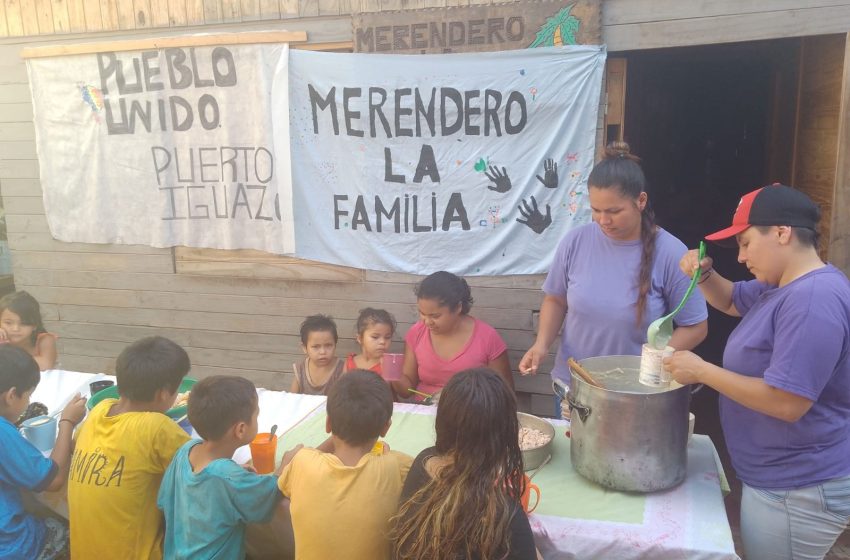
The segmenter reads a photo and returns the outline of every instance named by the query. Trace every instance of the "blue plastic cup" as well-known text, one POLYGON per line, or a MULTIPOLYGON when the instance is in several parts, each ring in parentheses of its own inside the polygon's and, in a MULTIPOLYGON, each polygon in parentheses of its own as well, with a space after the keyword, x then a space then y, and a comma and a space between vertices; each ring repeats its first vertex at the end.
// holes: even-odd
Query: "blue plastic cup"
POLYGON ((57 435, 57 421, 55 417, 43 415, 26 420, 21 425, 24 437, 32 443, 37 448, 41 451, 48 451, 54 447, 57 435))

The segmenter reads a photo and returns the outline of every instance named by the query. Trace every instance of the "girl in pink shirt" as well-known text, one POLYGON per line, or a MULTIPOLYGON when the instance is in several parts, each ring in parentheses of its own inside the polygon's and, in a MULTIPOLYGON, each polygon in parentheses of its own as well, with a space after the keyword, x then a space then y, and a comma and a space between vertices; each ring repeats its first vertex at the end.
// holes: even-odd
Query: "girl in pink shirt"
POLYGON ((465 280, 449 272, 439 271, 427 276, 415 289, 420 320, 410 329, 405 337, 405 352, 402 379, 392 382, 394 390, 402 398, 411 396, 410 388, 423 393, 432 394, 441 390, 452 376, 463 370, 483 366, 489 367, 498 373, 512 390, 513 382, 506 344, 496 330, 488 324, 469 315, 473 300, 469 286, 465 280))
POLYGON ((41 371, 52 369, 56 366, 57 359, 56 334, 47 332, 43 324, 39 304, 35 298, 25 291, 18 291, 3 297, 0 301, 0 343, 9 343, 26 351, 35 359, 41 371))

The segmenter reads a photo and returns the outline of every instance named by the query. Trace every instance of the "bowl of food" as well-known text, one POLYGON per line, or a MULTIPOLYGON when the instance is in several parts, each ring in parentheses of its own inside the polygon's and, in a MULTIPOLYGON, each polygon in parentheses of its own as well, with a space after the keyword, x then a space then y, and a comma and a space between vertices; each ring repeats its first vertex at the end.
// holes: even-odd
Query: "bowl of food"
POLYGON ((524 467, 526 471, 538 468, 552 452, 552 445, 555 435, 555 429, 550 423, 543 419, 526 413, 518 412, 519 428, 518 438, 523 460, 524 467))
MULTIPOLYGON (((197 383, 196 379, 185 377, 178 388, 178 394, 174 404, 165 414, 174 419, 179 419, 186 415, 188 406, 188 397, 193 386, 197 383)), ((118 390, 117 386, 112 386, 104 389, 91 396, 88 401, 86 406, 90 410, 95 406, 105 399, 110 398, 115 399, 119 398, 118 390)))

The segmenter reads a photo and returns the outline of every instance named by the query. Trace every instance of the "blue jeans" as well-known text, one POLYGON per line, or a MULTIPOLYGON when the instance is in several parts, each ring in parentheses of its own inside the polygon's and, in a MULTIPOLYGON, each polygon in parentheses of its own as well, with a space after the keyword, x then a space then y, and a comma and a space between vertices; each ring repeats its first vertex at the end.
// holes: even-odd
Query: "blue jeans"
POLYGON ((754 488, 744 484, 741 507, 741 529, 745 560, 820 560, 828 553, 836 540, 847 527, 850 520, 850 476, 829 481, 816 486, 790 490, 770 490, 754 488))

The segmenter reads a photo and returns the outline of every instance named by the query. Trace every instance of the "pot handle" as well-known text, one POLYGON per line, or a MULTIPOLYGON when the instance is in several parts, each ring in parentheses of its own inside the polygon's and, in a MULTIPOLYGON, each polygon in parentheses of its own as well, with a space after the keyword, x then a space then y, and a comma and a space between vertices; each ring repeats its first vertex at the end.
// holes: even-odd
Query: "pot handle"
POLYGON ((591 408, 586 406, 582 405, 576 401, 572 394, 573 393, 568 393, 566 397, 570 411, 576 410, 578 411, 578 415, 581 421, 585 422, 591 413, 591 408))
POLYGON ((558 379, 553 379, 552 383, 552 387, 554 394, 558 396, 562 400, 566 400, 569 389, 563 382, 558 379))

